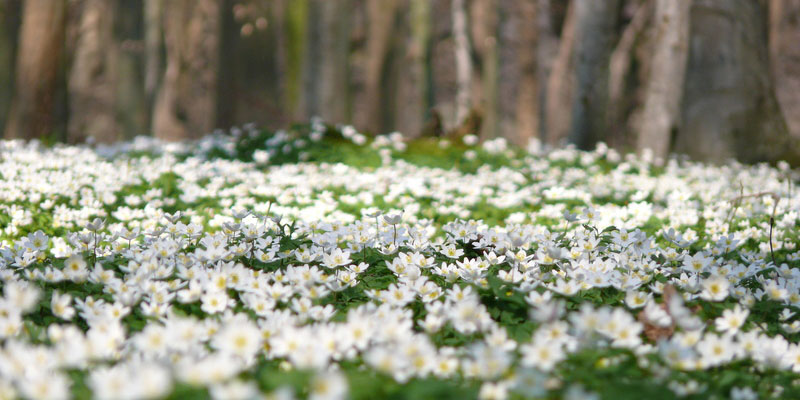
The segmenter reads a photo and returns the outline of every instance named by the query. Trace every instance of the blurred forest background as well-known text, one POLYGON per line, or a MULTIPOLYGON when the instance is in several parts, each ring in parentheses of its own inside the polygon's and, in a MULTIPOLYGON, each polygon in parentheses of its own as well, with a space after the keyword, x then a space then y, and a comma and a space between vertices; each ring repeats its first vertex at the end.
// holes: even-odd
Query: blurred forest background
POLYGON ((482 139, 504 137, 523 146, 532 137, 553 145, 571 144, 591 149, 599 140, 621 150, 652 149, 658 158, 673 150, 701 160, 720 161, 732 157, 747 162, 785 160, 800 166, 800 0, 0 0, 0 122, 6 138, 37 138, 74 143, 87 141, 112 142, 148 133, 167 140, 195 139, 209 132, 251 122, 272 129, 318 116, 330 123, 346 123, 371 133, 401 132, 409 137, 478 134, 482 139))

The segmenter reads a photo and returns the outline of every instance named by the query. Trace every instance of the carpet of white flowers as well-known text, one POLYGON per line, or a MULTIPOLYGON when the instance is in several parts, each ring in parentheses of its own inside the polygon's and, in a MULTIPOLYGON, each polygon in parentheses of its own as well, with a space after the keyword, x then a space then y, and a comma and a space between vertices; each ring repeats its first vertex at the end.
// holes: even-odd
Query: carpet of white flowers
POLYGON ((600 146, 591 153, 571 149, 513 148, 500 139, 478 143, 472 135, 459 140, 427 139, 407 142, 398 134, 370 138, 348 127, 330 127, 317 122, 277 132, 262 132, 251 126, 184 144, 163 144, 145 138, 104 148, 53 146, 7 140, 0 147, 0 398, 61 399, 212 398, 216 399, 537 398, 800 398, 800 253, 797 248, 800 192, 793 187, 799 175, 787 166, 707 165, 674 159, 662 166, 600 146))

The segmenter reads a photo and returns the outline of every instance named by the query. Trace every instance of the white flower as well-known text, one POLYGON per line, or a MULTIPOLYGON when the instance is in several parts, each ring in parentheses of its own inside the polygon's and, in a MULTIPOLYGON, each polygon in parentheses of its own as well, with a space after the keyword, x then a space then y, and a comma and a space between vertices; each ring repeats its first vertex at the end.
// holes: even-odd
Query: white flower
POLYGON ((504 400, 508 398, 508 384, 504 382, 500 382, 496 383, 492 382, 484 382, 481 386, 479 393, 478 398, 482 400, 504 400))
POLYGON ((209 314, 214 314, 219 313, 223 311, 228 308, 230 300, 226 292, 222 291, 214 291, 204 294, 201 299, 202 303, 201 309, 205 312, 209 314))
POLYGON ((534 367, 543 371, 549 371, 553 369, 557 363, 566 358, 566 354, 561 346, 548 341, 541 340, 535 341, 529 344, 522 345, 520 349, 522 354, 521 365, 529 367, 534 367))
POLYGON ((209 393, 214 400, 249 400, 259 398, 260 394, 257 385, 253 382, 248 382, 236 379, 225 383, 214 384, 209 389, 209 393))
POLYGON ((668 313, 660 305, 656 303, 652 300, 650 300, 645 308, 644 312, 645 318, 653 324, 657 326, 664 327, 669 327, 672 323, 672 319, 668 313))
POLYGON ((66 278, 74 281, 79 282, 85 279, 89 274, 86 261, 78 254, 74 254, 67 259, 64 264, 64 274, 66 278))
POLYGON ((348 385, 345 377, 341 372, 335 371, 326 372, 315 375, 311 382, 309 400, 331 400, 346 399, 348 392, 348 385))
POLYGON ((715 325, 718 332, 732 334, 737 333, 746 320, 749 314, 749 310, 742 308, 738 303, 732 310, 728 309, 724 310, 722 316, 715 320, 715 325))
POLYGON ((700 297, 709 301, 721 301, 728 297, 729 293, 730 283, 727 278, 719 275, 713 275, 701 282, 702 290, 700 297))
POLYGON ((645 306, 652 297, 652 295, 638 290, 629 290, 626 294, 625 301, 626 305, 630 308, 635 309, 645 306))
POLYGON ((36 400, 57 400, 70 398, 69 388, 70 383, 66 377, 61 373, 49 372, 40 372, 27 377, 20 377, 19 387, 24 397, 36 400))
POLYGON ((731 400, 758 400, 758 395, 752 388, 748 387, 744 387, 740 388, 739 387, 735 387, 731 389, 730 396, 731 400))
POLYGON ((700 355, 702 360, 706 367, 713 367, 730 361, 737 355, 737 346, 733 341, 730 336, 720 336, 708 333, 697 345, 697 350, 700 355))
POLYGON ((75 309, 71 307, 72 297, 68 294, 61 294, 60 295, 58 291, 54 291, 52 295, 51 304, 51 309, 54 315, 58 317, 66 320, 70 320, 74 317, 75 313, 75 309))
POLYGON ((330 253, 326 253, 322 255, 323 261, 323 265, 329 268, 333 268, 348 264, 351 262, 350 256, 350 252, 344 251, 340 248, 336 248, 330 253))

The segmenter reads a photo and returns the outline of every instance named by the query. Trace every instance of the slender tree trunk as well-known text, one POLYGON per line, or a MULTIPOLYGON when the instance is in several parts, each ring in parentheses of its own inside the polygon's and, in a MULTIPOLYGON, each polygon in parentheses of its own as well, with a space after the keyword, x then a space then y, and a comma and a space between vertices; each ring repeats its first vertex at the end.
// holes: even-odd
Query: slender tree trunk
POLYGON ((322 109, 321 90, 323 64, 325 61, 322 54, 323 50, 323 3, 335 0, 309 0, 306 29, 306 35, 305 52, 303 56, 303 89, 301 99, 301 110, 300 119, 307 120, 312 117, 320 117, 322 109))
POLYGON ((603 139, 608 126, 607 114, 609 63, 611 53, 616 42, 616 26, 619 8, 619 0, 594 1, 590 0, 575 0, 576 21, 578 28, 575 52, 576 86, 575 98, 573 102, 573 121, 570 133, 570 141, 582 149, 591 149, 599 141, 603 139))
MULTIPOLYGON (((11 0, 0 4, 0 87, 5 88, 12 88, 14 83, 14 69, 18 32, 20 24, 21 10, 22 0, 11 0)), ((5 126, 7 116, 12 98, 13 90, 0 90, 0 127, 5 126)))
POLYGON ((796 137, 800 137, 800 0, 772 0, 768 1, 770 18, 769 25, 769 36, 770 62, 778 100, 791 134, 796 137))
POLYGON ((398 100, 395 113, 397 117, 395 127, 399 131, 410 137, 418 137, 422 132, 427 112, 430 106, 428 92, 428 77, 429 73, 427 62, 430 44, 430 5, 428 0, 410 0, 405 24, 409 31, 402 62, 406 67, 399 70, 398 95, 398 100))
POLYGON ((702 160, 721 161, 733 157, 745 162, 772 161, 785 158, 796 165, 800 160, 797 143, 790 139, 785 121, 781 115, 770 76, 766 11, 760 2, 745 0, 695 0, 692 6, 689 57, 683 101, 683 125, 677 139, 676 150, 702 160))
POLYGON ((348 76, 350 27, 351 23, 350 17, 352 4, 350 0, 327 0, 322 3, 322 28, 323 34, 321 39, 322 45, 321 98, 321 115, 326 122, 337 123, 346 123, 349 119, 349 87, 348 76))
POLYGON ((57 79, 63 45, 66 3, 62 0, 26 0, 23 6, 22 23, 16 62, 14 95, 5 131, 5 138, 21 138, 26 139, 41 138, 52 134, 55 121, 53 117, 57 79))
POLYGON ((364 60, 364 90, 356 102, 354 119, 355 123, 359 128, 368 130, 374 133, 379 132, 383 129, 383 122, 385 118, 382 107, 382 82, 387 62, 398 5, 398 0, 366 0, 367 18, 366 50, 364 60))
POLYGON ((454 66, 456 65, 453 35, 452 6, 450 0, 431 1, 432 35, 430 64, 431 72, 431 90, 432 98, 431 103, 433 107, 431 125, 433 131, 439 131, 448 132, 456 127, 454 118, 455 102, 457 90, 456 74, 454 72, 454 66))
POLYGON ((538 41, 537 24, 532 22, 537 20, 537 3, 533 1, 519 2, 520 34, 518 42, 518 60, 520 77, 516 110, 517 129, 515 134, 506 137, 520 146, 526 145, 530 139, 539 137, 540 128, 539 109, 539 99, 540 93, 536 58, 538 41))
POLYGON ((555 30, 553 20, 553 8, 550 0, 536 0, 537 13, 536 22, 538 32, 537 37, 537 50, 536 54, 537 72, 537 79, 540 85, 539 94, 539 130, 536 135, 540 139, 546 138, 547 122, 547 81, 558 53, 558 32, 555 30))
POLYGON ((114 2, 107 0, 84 0, 81 5, 81 9, 78 38, 75 53, 68 84, 68 92, 70 112, 67 136, 68 142, 75 143, 86 141, 94 141, 111 144, 119 139, 120 133, 115 114, 115 100, 118 71, 117 65, 118 57, 114 40, 113 28, 116 11, 114 2))
MULTIPOLYGON (((276 83, 277 98, 276 107, 281 111, 282 117, 285 117, 291 109, 288 103, 288 79, 289 73, 288 68, 288 46, 286 30, 286 18, 287 0, 275 0, 270 3, 270 34, 274 37, 275 47, 275 75, 274 79, 276 83)), ((280 124, 285 125, 288 121, 281 118, 280 124)))
POLYGON ((309 7, 308 0, 288 0, 287 4, 286 15, 287 24, 286 33, 287 60, 286 69, 287 73, 286 80, 286 103, 288 114, 295 119, 304 119, 304 111, 302 105, 303 83, 303 77, 307 40, 307 24, 309 16, 309 7))
POLYGON ((152 109, 152 103, 148 101, 145 89, 145 76, 144 37, 146 32, 145 17, 145 10, 141 1, 113 0, 115 4, 114 29, 114 52, 117 56, 116 65, 116 85, 115 102, 117 122, 120 132, 121 138, 130 139, 138 135, 145 135, 150 133, 150 126, 149 115, 152 109))
POLYGON ((654 18, 654 0, 645 0, 638 3, 630 21, 623 31, 610 59, 609 72, 609 84, 608 125, 609 133, 606 137, 608 144, 616 148, 624 148, 635 147, 638 134, 638 125, 636 121, 641 119, 642 109, 646 83, 650 76, 649 69, 652 62, 651 52, 653 47, 651 38, 653 31, 650 27, 654 18))
POLYGON ((155 100, 163 72, 162 66, 163 62, 162 56, 163 50, 163 16, 164 0, 144 0, 144 28, 145 32, 144 43, 145 75, 145 91, 148 103, 153 104, 155 100))
POLYGON ((456 96, 455 101, 454 117, 455 125, 459 126, 471 110, 472 63, 470 55, 470 47, 467 29, 467 12, 465 7, 464 0, 451 0, 451 7, 454 45, 455 51, 456 96))
POLYGON ((545 142, 553 146, 561 145, 566 139, 570 131, 572 122, 572 107, 575 87, 574 68, 574 51, 576 36, 575 0, 572 0, 569 4, 560 39, 557 56, 554 62, 547 82, 546 97, 546 118, 545 142))
POLYGON ((473 0, 470 10, 471 21, 471 41, 478 58, 481 71, 479 78, 474 80, 473 89, 473 103, 482 115, 483 119, 478 133, 484 140, 500 136, 500 130, 498 114, 499 109, 498 104, 499 97, 498 90, 500 78, 499 74, 498 27, 500 3, 496 0, 473 0))
POLYGON ((220 0, 171 0, 165 3, 164 24, 165 40, 167 52, 167 65, 156 103, 153 122, 155 135, 162 139, 171 141, 197 138, 211 131, 215 126, 216 103, 220 24, 220 0))
MULTIPOLYGON (((270 51, 269 44, 261 40, 265 35, 251 35, 246 38, 242 38, 241 28, 234 16, 233 9, 236 4, 235 0, 222 0, 222 6, 220 10, 219 51, 219 62, 217 72, 216 97, 225 101, 217 101, 215 113, 217 126, 230 127, 236 125, 241 103, 248 104, 256 103, 250 97, 248 89, 265 90, 259 83, 252 81, 246 73, 247 69, 241 67, 241 54, 247 51, 242 41, 259 42, 258 49, 262 51, 270 51), (247 82, 243 86, 242 82, 247 82)), ((264 64, 258 64, 264 75, 268 75, 264 64)), ((254 64, 263 60, 259 58, 252 61, 254 64)))
POLYGON ((637 151, 641 152, 647 149, 651 149, 656 160, 665 160, 669 152, 671 139, 680 125, 680 108, 688 54, 689 34, 689 18, 692 0, 656 0, 655 9, 655 39, 649 78, 646 90, 641 121, 638 131, 637 151))

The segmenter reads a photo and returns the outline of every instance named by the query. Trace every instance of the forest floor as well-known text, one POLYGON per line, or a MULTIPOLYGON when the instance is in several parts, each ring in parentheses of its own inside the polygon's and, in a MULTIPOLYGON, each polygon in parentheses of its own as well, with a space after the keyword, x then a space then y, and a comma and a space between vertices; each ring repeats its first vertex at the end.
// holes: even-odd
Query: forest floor
POLYGON ((797 173, 782 165, 709 165, 674 159, 660 167, 600 145, 593 151, 514 147, 499 139, 480 143, 477 138, 404 140, 400 134, 371 137, 348 127, 334 127, 315 122, 271 133, 248 126, 191 143, 165 144, 148 138, 97 148, 0 141, 0 397, 57 398, 417 398, 737 398, 800 398, 800 288, 797 173))

